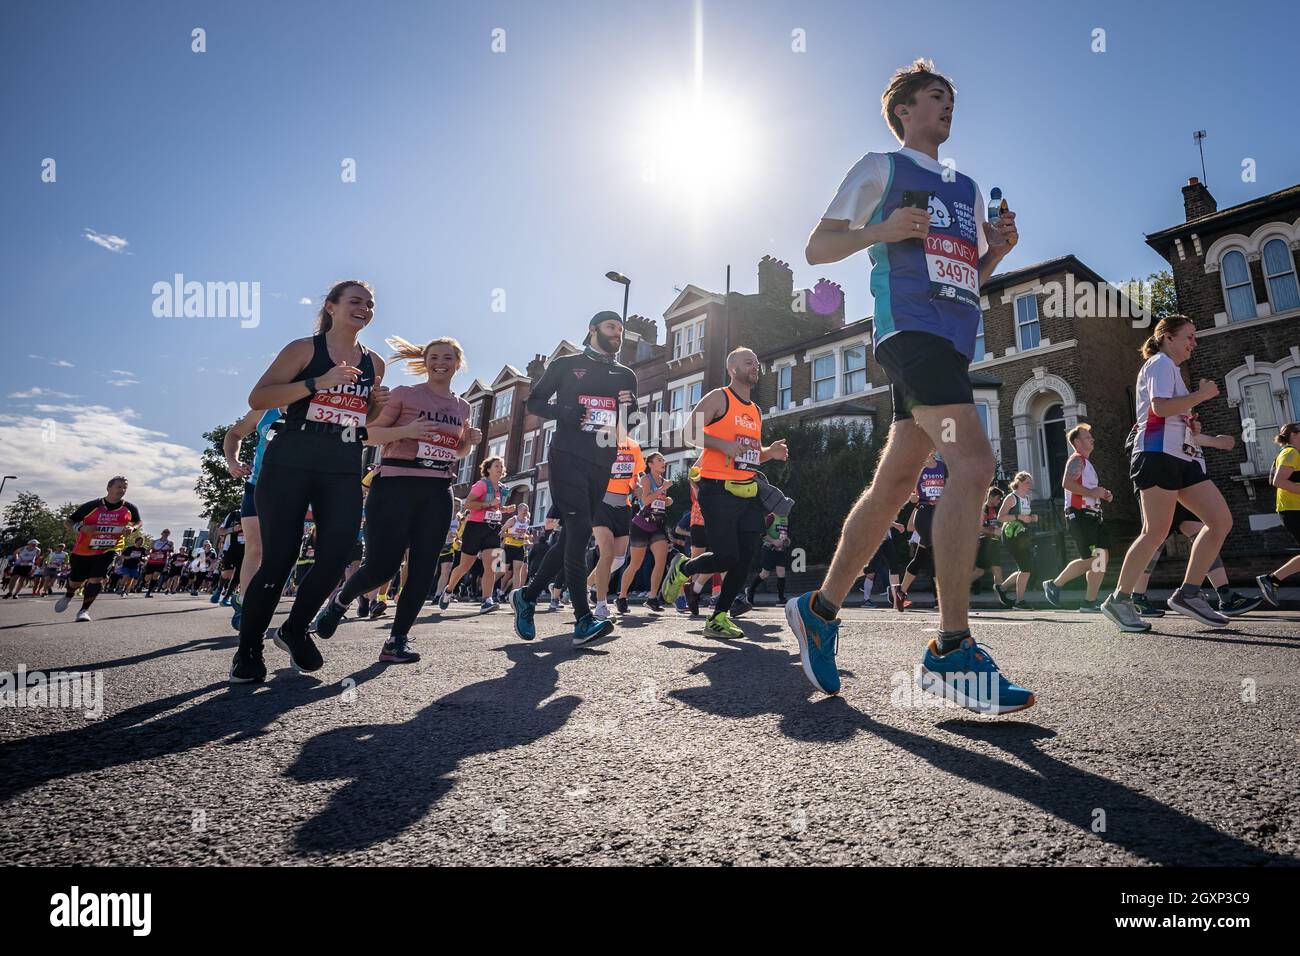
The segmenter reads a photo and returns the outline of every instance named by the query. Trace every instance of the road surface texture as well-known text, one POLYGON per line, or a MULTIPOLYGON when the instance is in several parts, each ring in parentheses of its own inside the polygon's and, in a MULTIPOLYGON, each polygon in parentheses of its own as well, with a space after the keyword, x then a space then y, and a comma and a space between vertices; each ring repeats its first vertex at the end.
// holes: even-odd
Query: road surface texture
POLYGON ((83 709, 5 705, 0 712, 0 864, 36 865, 161 864, 1090 864, 1293 865, 1300 861, 1300 613, 1256 613, 1217 633, 1169 615, 1149 635, 1122 635, 1103 618, 1064 611, 978 612, 973 629, 1008 674, 1037 693, 1038 706, 1004 718, 982 718, 912 692, 913 670, 938 621, 934 611, 846 610, 841 641, 842 696, 826 700, 807 684, 780 608, 762 606, 742 619, 746 640, 715 641, 684 615, 633 608, 612 639, 576 652, 569 644, 570 613, 539 612, 536 642, 517 640, 506 608, 480 617, 474 604, 425 609, 412 635, 424 659, 406 667, 376 663, 387 622, 347 620, 322 648, 326 666, 302 676, 268 643, 266 684, 232 687, 225 681, 236 643, 227 610, 188 597, 100 597, 89 625, 53 612, 53 599, 23 598, 0 605, 0 672, 62 671, 103 691, 103 716, 88 719, 83 709))

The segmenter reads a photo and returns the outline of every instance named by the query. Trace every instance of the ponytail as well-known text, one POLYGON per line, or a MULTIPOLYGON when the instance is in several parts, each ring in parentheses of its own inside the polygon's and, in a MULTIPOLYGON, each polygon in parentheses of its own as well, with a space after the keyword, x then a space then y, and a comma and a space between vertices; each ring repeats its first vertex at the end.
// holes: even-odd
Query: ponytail
POLYGON ((1186 316, 1179 314, 1173 314, 1163 318, 1158 322, 1154 331, 1142 344, 1140 351, 1144 359, 1150 359, 1161 351, 1161 345, 1163 340, 1176 334, 1185 325, 1193 321, 1186 316))

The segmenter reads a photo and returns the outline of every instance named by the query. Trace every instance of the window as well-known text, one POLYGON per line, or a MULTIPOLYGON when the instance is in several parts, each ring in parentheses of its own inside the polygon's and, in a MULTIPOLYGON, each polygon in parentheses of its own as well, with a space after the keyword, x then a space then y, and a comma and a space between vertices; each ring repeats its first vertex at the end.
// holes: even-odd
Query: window
POLYGON ((535 507, 531 516, 534 527, 544 525, 547 512, 549 511, 551 502, 549 489, 549 485, 541 485, 537 487, 536 496, 535 507))
POLYGON ((704 350, 704 333, 705 319, 700 319, 680 326, 673 332, 673 358, 677 359, 704 350))
POLYGON ((1267 288, 1274 313, 1300 308, 1300 292, 1297 288, 1296 273, 1291 254, 1285 241, 1281 239, 1272 239, 1264 245, 1262 259, 1267 288))
POLYGON ((472 405, 471 414, 471 425, 475 427, 480 427, 483 404, 482 402, 477 402, 472 405))
POLYGON ((653 416, 651 424, 651 443, 655 445, 659 443, 662 433, 663 411, 663 400, 661 396, 655 398, 653 405, 653 416))
POLYGON ((992 438, 990 419, 991 419, 989 406, 987 403, 977 402, 976 405, 977 412, 980 418, 983 429, 987 437, 992 438))
POLYGON ((977 329, 977 334, 972 362, 979 362, 983 360, 985 356, 985 340, 984 317, 981 313, 977 329))
POLYGON ((832 353, 814 358, 812 375, 813 383, 812 393, 814 401, 824 401, 833 398, 835 393, 835 358, 832 353))
POLYGON ((1041 334, 1036 297, 1032 293, 1015 298, 1019 350, 1023 352, 1038 347, 1041 340, 1041 334))
POLYGON ((531 468, 533 463, 532 461, 534 442, 534 437, 530 435, 524 438, 520 467, 521 471, 527 470, 531 468))
POLYGON ((473 463, 474 457, 472 454, 462 459, 457 479, 457 483, 462 484, 468 484, 472 482, 473 478, 473 463))
POLYGON ((792 388, 792 366, 781 366, 777 371, 778 378, 777 387, 777 407, 783 410, 793 407, 792 388))
POLYGON ((687 408, 694 408, 700 401, 702 397, 702 388, 703 382, 701 380, 691 384, 688 388, 688 397, 687 408))
MULTIPOLYGON (((497 457, 504 459, 508 437, 504 436, 493 440, 489 443, 488 454, 488 458, 497 457)), ((509 470, 507 465, 507 471, 509 470)))
POLYGON ((1276 446, 1271 443, 1271 435, 1276 433, 1281 424, 1282 411, 1272 393, 1272 380, 1268 377, 1260 377, 1243 382, 1241 387, 1242 401, 1241 406, 1243 419, 1253 420, 1256 431, 1257 441, 1245 444, 1256 473, 1267 474, 1271 466, 1276 446))
POLYGON ((1256 318, 1255 297, 1245 256, 1239 251, 1234 250, 1229 252, 1222 258, 1222 271, 1225 294, 1225 300, 1230 321, 1240 321, 1256 318))
POLYGON ((669 393, 669 431, 675 431, 681 427, 685 417, 684 401, 685 397, 685 388, 673 388, 669 393))
POLYGON ((554 426, 543 429, 543 448, 541 462, 545 462, 549 460, 549 450, 551 446, 551 442, 554 435, 554 426))
POLYGON ((844 394, 850 394, 865 391, 868 385, 866 367, 866 350, 865 345, 857 345, 845 350, 843 354, 845 371, 844 378, 844 394))
POLYGON ((1291 421, 1300 420, 1300 373, 1289 376, 1286 380, 1288 393, 1290 400, 1290 412, 1287 418, 1291 421))
POLYGON ((510 414, 512 403, 513 390, 513 387, 497 394, 495 398, 492 416, 493 420, 504 418, 510 414))

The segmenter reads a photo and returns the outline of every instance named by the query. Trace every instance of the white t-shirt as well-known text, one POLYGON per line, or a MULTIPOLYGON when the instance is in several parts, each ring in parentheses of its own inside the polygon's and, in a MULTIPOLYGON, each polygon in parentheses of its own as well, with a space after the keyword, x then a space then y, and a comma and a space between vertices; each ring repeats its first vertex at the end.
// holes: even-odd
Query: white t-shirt
POLYGON ((1178 367, 1168 355, 1161 352, 1146 361, 1139 372, 1137 380, 1136 399, 1137 434, 1133 445, 1134 455, 1143 452, 1155 452, 1168 454, 1186 461, 1202 460, 1188 428, 1186 415, 1165 418, 1155 415, 1151 407, 1152 400, 1158 398, 1175 398, 1188 395, 1189 391, 1178 367))
MULTIPOLYGON (((872 217, 884 196, 888 181, 890 165, 888 154, 868 152, 848 172, 822 218, 848 221, 852 229, 860 228, 872 217)), ((987 209, 982 191, 976 183, 976 204, 978 253, 981 257, 987 252, 988 246, 982 225, 987 219, 987 209)), ((945 170, 944 166, 924 153, 905 147, 896 151, 916 162, 921 167, 942 176, 945 170)))

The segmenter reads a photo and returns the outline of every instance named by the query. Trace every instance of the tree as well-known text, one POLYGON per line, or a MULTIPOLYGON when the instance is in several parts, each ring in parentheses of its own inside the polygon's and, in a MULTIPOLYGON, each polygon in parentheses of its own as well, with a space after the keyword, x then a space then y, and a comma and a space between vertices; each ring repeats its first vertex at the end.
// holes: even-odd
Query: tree
POLYGON ((1150 308, 1152 325, 1169 315, 1179 313, 1176 289, 1171 270, 1164 270, 1149 274, 1144 280, 1130 279, 1124 288, 1132 289, 1136 286, 1142 287, 1141 304, 1150 308), (1150 302, 1148 307, 1145 291, 1150 289, 1150 302))
POLYGON ((4 510, 4 526, 0 531, 0 545, 7 554, 35 537, 44 549, 51 548, 62 542, 70 548, 75 541, 75 535, 64 527, 63 521, 77 506, 69 503, 54 511, 50 510, 39 495, 31 492, 19 492, 14 502, 4 510))
MULTIPOLYGON (((202 454, 200 474, 194 490, 204 505, 199 515, 212 521, 221 521, 231 511, 239 508, 243 490, 243 480, 231 477, 227 471, 223 449, 224 438, 230 426, 222 425, 202 434, 209 444, 202 454)), ((239 452, 239 459, 250 464, 256 445, 256 432, 242 439, 239 452)))

